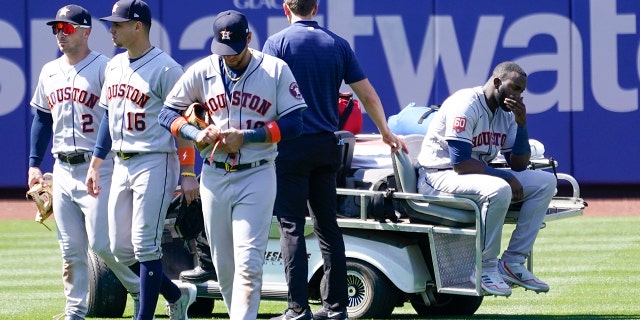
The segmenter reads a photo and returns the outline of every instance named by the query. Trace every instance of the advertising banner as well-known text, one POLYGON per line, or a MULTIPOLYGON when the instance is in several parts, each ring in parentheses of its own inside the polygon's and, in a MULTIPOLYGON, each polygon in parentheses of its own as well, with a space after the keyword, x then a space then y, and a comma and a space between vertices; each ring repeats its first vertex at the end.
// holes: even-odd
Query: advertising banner
MULTIPOLYGON (((630 129, 640 121, 638 109, 640 80, 639 21, 640 8, 636 1, 598 0, 479 1, 473 0, 319 0, 319 12, 314 19, 349 41, 369 79, 381 97, 387 117, 397 113, 411 103, 421 106, 440 104, 448 95, 461 88, 483 85, 497 63, 507 60, 518 62, 529 75, 528 86, 523 96, 528 112, 530 137, 544 143, 546 156, 555 158, 560 164, 559 171, 571 174, 582 184, 630 184, 639 182, 640 170, 633 164, 640 156, 640 137, 630 129)), ((32 109, 29 105, 42 65, 60 55, 50 26, 45 25, 66 2, 55 0, 29 0, 9 3, 2 0, 0 50, 0 134, 5 140, 0 156, 3 160, 0 188, 26 187, 32 109)), ((260 50, 268 36, 288 26, 282 7, 282 0, 194 0, 172 1, 147 0, 153 12, 152 44, 164 50, 185 67, 210 54, 213 18, 220 11, 234 9, 246 14, 253 34, 252 48, 260 50)), ((110 24, 98 19, 110 15, 113 3, 109 1, 75 1, 93 13, 93 26, 89 43, 91 48, 110 57, 119 51, 113 45, 109 32, 110 24)), ((364 133, 374 133, 377 129, 365 114, 364 133)), ((49 153, 42 170, 51 171, 52 158, 49 153)))

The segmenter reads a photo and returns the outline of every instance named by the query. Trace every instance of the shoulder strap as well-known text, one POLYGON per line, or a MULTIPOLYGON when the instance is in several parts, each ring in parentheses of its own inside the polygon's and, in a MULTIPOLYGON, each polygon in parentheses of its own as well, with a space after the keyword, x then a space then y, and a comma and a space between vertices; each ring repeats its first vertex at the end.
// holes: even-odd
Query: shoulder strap
MULTIPOLYGON (((344 111, 339 116, 339 123, 338 127, 341 131, 344 127, 350 114, 352 111, 354 103, 353 100, 353 96, 349 94, 348 101, 347 106, 346 106, 344 111)), ((342 96, 341 96, 341 98, 346 98, 342 96)))
POLYGON ((439 110, 440 106, 441 105, 431 105, 428 110, 425 112, 423 114, 419 119, 417 123, 422 124, 425 119, 432 113, 439 110))

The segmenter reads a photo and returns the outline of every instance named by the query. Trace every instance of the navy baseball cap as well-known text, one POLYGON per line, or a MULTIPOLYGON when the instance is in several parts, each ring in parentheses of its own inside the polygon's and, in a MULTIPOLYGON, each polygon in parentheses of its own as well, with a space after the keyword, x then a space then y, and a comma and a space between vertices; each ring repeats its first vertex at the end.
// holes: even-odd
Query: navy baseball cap
POLYGON ((247 36, 249 32, 248 22, 245 16, 239 12, 234 10, 230 10, 219 13, 216 17, 213 24, 214 37, 211 46, 211 52, 220 55, 235 55, 240 53, 247 46, 247 36))
POLYGON ((114 4, 112 11, 112 15, 107 17, 100 18, 101 21, 118 22, 124 22, 132 20, 139 21, 151 25, 151 11, 148 5, 144 1, 138 0, 120 0, 114 4))
POLYGON ((77 5, 71 4, 61 8, 57 11, 56 18, 46 23, 48 25, 53 25, 54 23, 61 22, 70 23, 75 25, 86 26, 91 27, 92 23, 90 13, 84 8, 77 5))

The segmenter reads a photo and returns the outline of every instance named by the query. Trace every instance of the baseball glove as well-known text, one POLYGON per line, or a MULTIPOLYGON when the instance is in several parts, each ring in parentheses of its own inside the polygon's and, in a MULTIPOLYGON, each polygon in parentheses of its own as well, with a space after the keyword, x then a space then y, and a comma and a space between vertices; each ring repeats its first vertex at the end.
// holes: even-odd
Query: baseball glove
POLYGON ((202 204, 200 198, 196 198, 188 205, 186 204, 186 200, 182 199, 175 222, 175 229, 179 236, 186 241, 196 238, 200 233, 204 231, 204 224, 202 208, 202 204))
MULTIPOLYGON (((200 103, 196 102, 190 105, 184 112, 184 117, 187 121, 187 122, 201 130, 209 126, 211 122, 209 114, 207 108, 200 103)), ((203 143, 194 143, 199 151, 203 149, 208 145, 203 143)))
POLYGON ((52 181, 53 177, 52 173, 45 173, 43 176, 44 182, 36 184, 27 191, 26 195, 27 199, 31 198, 36 204, 37 208, 36 216, 35 217, 35 221, 43 225, 48 229, 51 230, 44 222, 46 220, 53 214, 53 210, 52 203, 53 200, 51 186, 52 188, 52 181))

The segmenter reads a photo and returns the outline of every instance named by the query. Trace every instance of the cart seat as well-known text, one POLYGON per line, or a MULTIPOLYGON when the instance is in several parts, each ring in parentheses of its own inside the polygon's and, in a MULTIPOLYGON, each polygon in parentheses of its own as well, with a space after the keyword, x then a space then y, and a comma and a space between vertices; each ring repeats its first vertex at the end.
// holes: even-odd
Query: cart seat
MULTIPOLYGON (((423 196, 423 199, 408 199, 396 198, 405 210, 411 221, 454 227, 466 227, 475 226, 475 214, 477 207, 475 204, 470 204, 468 199, 461 199, 458 203, 455 198, 449 197, 440 201, 431 197, 423 196)), ((417 194, 417 178, 418 176, 415 158, 399 150, 392 156, 397 192, 417 194)))

